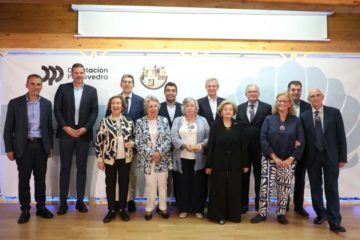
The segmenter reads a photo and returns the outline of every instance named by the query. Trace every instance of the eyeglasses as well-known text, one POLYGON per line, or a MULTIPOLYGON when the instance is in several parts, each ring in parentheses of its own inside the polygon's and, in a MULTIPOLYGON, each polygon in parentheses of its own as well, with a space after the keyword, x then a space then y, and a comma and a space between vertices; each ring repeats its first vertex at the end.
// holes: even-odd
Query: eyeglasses
POLYGON ((318 98, 322 97, 322 94, 318 93, 319 94, 314 94, 310 96, 311 99, 318 98))
POLYGON ((285 100, 277 100, 276 102, 280 104, 288 103, 291 101, 285 100))

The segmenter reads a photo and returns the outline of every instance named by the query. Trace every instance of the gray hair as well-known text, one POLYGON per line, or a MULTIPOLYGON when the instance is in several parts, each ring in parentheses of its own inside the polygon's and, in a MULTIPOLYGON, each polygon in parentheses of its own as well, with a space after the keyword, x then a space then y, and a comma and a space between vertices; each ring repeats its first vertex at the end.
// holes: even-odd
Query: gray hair
POLYGON ((185 114, 185 107, 188 103, 193 102, 195 106, 196 112, 198 112, 199 108, 197 100, 191 97, 187 97, 183 100, 182 107, 182 113, 185 114))
POLYGON ((218 89, 219 87, 219 80, 218 82, 217 78, 213 77, 209 78, 205 81, 205 87, 207 87, 207 86, 211 81, 215 81, 218 89))
POLYGON ((144 107, 145 113, 149 102, 152 101, 153 101, 157 102, 159 110, 160 108, 160 103, 158 99, 158 98, 153 95, 149 95, 145 98, 144 103, 144 107))
POLYGON ((248 84, 245 89, 245 95, 247 93, 249 88, 252 87, 257 87, 255 88, 259 91, 257 92, 260 92, 260 90, 258 86, 259 85, 257 85, 253 83, 252 84, 248 84))

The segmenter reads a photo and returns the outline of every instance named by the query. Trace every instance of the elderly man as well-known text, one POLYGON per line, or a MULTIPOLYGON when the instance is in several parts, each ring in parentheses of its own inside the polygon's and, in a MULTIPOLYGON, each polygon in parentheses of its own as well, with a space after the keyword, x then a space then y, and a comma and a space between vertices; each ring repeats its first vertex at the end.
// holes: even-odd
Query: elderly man
POLYGON ((347 162, 347 147, 346 138, 343 120, 340 111, 334 107, 323 106, 324 94, 318 89, 313 89, 309 91, 308 99, 313 108, 300 115, 305 134, 305 157, 310 183, 313 208, 318 216, 314 220, 314 224, 321 224, 327 220, 330 226, 330 230, 337 232, 346 232, 345 228, 341 224, 341 219, 338 187, 339 169, 344 167, 347 162), (326 209, 323 200, 323 177, 324 179, 326 202, 326 209))

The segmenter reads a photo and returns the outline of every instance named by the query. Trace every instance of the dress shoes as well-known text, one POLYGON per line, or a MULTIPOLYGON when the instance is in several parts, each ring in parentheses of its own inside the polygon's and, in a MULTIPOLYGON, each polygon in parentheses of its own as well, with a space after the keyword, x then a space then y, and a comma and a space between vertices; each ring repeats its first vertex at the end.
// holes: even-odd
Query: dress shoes
POLYGON ((127 208, 128 212, 132 213, 130 212, 136 212, 136 206, 134 200, 131 200, 127 202, 127 208))
POLYGON ((119 212, 119 215, 123 222, 124 221, 129 221, 129 216, 127 212, 125 211, 127 210, 123 210, 119 212))
POLYGON ((49 219, 53 218, 53 213, 48 210, 44 205, 43 207, 41 207, 37 208, 36 215, 39 216, 43 218, 49 219))
POLYGON ((63 215, 67 213, 68 209, 68 205, 66 204, 60 204, 60 205, 57 212, 58 215, 63 215))
POLYGON ((324 223, 327 219, 325 216, 318 216, 314 219, 313 223, 317 225, 320 225, 324 223))
POLYGON ((288 220, 286 219, 285 215, 279 215, 277 216, 277 220, 280 224, 287 225, 288 224, 288 220))
POLYGON ((304 217, 309 217, 309 215, 307 211, 302 207, 297 208, 296 206, 294 209, 295 212, 304 217))
POLYGON ((241 209, 241 214, 246 214, 248 212, 249 208, 248 206, 243 206, 241 209))
POLYGON ((266 216, 262 216, 259 214, 258 214, 249 221, 252 223, 258 223, 262 221, 265 221, 266 220, 266 216))
POLYGON ((109 211, 105 217, 104 216, 103 223, 108 223, 112 221, 115 217, 116 215, 115 211, 109 211))
POLYGON ((165 210, 163 211, 161 211, 160 214, 163 219, 168 219, 169 217, 169 213, 165 210))
POLYGON ((19 225, 20 224, 23 224, 28 222, 30 218, 30 211, 28 210, 24 210, 26 211, 22 211, 20 216, 18 220, 19 225))
POLYGON ((342 232, 346 232, 346 229, 338 223, 333 223, 335 224, 330 224, 330 230, 336 233, 342 232))
POLYGON ((220 225, 223 225, 227 222, 225 220, 221 220, 218 222, 220 225))
POLYGON ((88 212, 88 208, 87 207, 84 203, 83 201, 77 201, 75 207, 78 211, 84 213, 88 212))
POLYGON ((146 212, 144 217, 146 221, 147 220, 148 221, 152 219, 152 213, 150 212, 146 212))

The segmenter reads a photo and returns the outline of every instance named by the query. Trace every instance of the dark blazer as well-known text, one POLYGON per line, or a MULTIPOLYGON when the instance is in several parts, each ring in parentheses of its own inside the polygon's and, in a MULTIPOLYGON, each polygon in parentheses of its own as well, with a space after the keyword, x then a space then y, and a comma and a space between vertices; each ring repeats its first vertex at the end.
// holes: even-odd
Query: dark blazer
MULTIPOLYGON (((5 145, 5 152, 14 152, 15 158, 20 158, 23 154, 27 144, 28 124, 27 105, 26 94, 17 98, 10 100, 8 107, 5 123, 3 136, 5 145)), ((42 140, 43 148, 48 155, 53 146, 53 137, 52 114, 52 106, 50 101, 45 98, 41 97, 40 100, 40 124, 42 140)))
POLYGON ((301 114, 306 111, 312 108, 311 105, 310 103, 309 105, 309 103, 302 100, 300 100, 300 114, 301 114))
MULTIPOLYGON (((130 118, 134 123, 135 124, 137 120, 138 119, 144 116, 145 116, 144 105, 144 99, 138 95, 132 93, 132 96, 130 110, 128 114, 127 111, 123 111, 123 115, 130 118)), ((111 114, 111 110, 107 108, 106 112, 105 117, 109 116, 111 114)))
MULTIPOLYGON (((209 126, 211 126, 214 121, 217 121, 220 117, 218 113, 217 112, 216 117, 214 120, 213 116, 208 98, 208 96, 205 96, 205 97, 198 99, 198 101, 199 109, 198 114, 203 117, 208 121, 209 126)), ((217 105, 218 107, 221 103, 221 102, 225 100, 224 98, 218 97, 217 98, 217 105)))
MULTIPOLYGON (((54 104, 54 113, 58 124, 57 133, 57 138, 72 138, 64 132, 63 127, 68 126, 75 128, 75 111, 74 88, 72 81, 71 83, 61 84, 58 89, 55 95, 54 104)), ((88 131, 79 138, 89 141, 93 140, 93 133, 92 129, 95 122, 97 118, 98 112, 98 98, 96 89, 94 87, 84 84, 84 87, 80 104, 78 128, 84 127, 88 131)))
MULTIPOLYGON (((170 116, 167 109, 167 104, 166 102, 162 102, 160 105, 159 115, 167 118, 170 128, 171 129, 173 122, 172 120, 171 122, 170 116)), ((176 101, 176 105, 174 119, 177 117, 182 116, 181 104, 177 102, 176 101)))
POLYGON ((232 120, 232 125, 230 129, 226 129, 223 123, 224 122, 220 120, 215 122, 210 128, 209 140, 208 142, 206 164, 206 168, 211 168, 215 170, 225 171, 230 169, 235 170, 240 170, 245 167, 248 167, 249 165, 247 153, 247 147, 243 127, 242 125, 234 120, 232 120))
POLYGON ((237 109, 236 120, 240 122, 244 127, 244 129, 249 148, 250 149, 254 152, 258 152, 259 153, 261 152, 260 139, 260 133, 261 127, 266 116, 271 115, 271 105, 268 104, 260 101, 258 101, 258 107, 253 120, 250 124, 247 114, 248 102, 245 102, 239 105, 237 109))
MULTIPOLYGON (((337 109, 332 107, 324 106, 324 111, 323 128, 325 148, 327 152, 328 160, 332 163, 337 167, 339 162, 347 162, 347 148, 346 137, 343 120, 340 111, 337 109)), ((314 162, 316 162, 315 155, 316 150, 315 143, 315 129, 312 108, 300 115, 305 134, 305 152, 304 157, 307 163, 307 167, 311 167, 314 162)))

